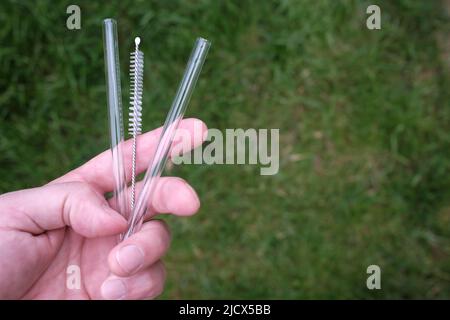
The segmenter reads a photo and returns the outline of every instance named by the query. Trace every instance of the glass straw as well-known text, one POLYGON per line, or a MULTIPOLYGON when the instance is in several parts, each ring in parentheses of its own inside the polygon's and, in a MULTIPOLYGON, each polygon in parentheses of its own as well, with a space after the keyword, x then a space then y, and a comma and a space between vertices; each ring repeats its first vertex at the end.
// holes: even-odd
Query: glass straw
POLYGON ((175 133, 183 116, 207 55, 211 43, 207 40, 199 37, 196 41, 177 92, 165 122, 158 144, 143 181, 143 186, 132 214, 128 229, 124 236, 124 240, 140 229, 145 213, 154 193, 155 188, 167 161, 169 155, 169 151, 173 141, 175 133))
POLYGON ((114 198, 116 202, 116 210, 120 213, 127 219, 128 215, 127 187, 122 146, 124 139, 121 93, 119 56, 117 34, 117 22, 113 19, 105 19, 103 22, 103 36, 104 48, 105 70, 107 89, 107 100, 109 121, 111 152, 112 150, 112 163, 113 175, 115 186, 114 191, 114 198))

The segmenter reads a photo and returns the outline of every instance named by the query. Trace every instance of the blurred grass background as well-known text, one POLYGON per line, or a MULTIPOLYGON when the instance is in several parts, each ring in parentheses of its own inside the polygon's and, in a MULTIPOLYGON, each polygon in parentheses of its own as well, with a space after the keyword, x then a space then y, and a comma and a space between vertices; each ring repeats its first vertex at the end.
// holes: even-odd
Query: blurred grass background
POLYGON ((289 0, 271 1, 120 1, 115 2, 71 1, 7 1, 0 3, 0 192, 40 185, 74 168, 108 147, 106 101, 101 26, 102 19, 112 17, 118 20, 124 95, 126 101, 128 52, 132 49, 134 36, 141 35, 145 60, 144 130, 149 130, 162 124, 182 73, 194 40, 198 35, 212 40, 213 45, 186 116, 198 117, 214 128, 280 128, 280 172, 274 176, 260 176, 258 166, 192 165, 175 167, 170 173, 187 179, 197 189, 202 201, 201 213, 189 219, 166 217, 173 231, 173 247, 167 256, 168 282, 164 298, 450 298, 450 187, 449 170, 450 148, 449 61, 450 51, 448 1, 423 1, 417 0, 377 1, 382 10, 382 30, 370 31, 365 27, 368 1, 289 0), (366 267, 377 263, 382 269, 382 291, 369 291, 366 287, 366 267), (66 7, 77 3, 81 8, 81 31, 69 31, 66 27, 66 7))

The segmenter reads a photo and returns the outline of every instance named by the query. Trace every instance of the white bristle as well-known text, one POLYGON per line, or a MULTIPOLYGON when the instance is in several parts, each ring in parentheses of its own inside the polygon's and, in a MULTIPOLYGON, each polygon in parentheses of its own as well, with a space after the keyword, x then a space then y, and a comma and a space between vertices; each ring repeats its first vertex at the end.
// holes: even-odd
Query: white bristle
MULTIPOLYGON (((144 62, 143 57, 143 53, 140 51, 133 51, 130 56, 130 78, 131 82, 130 97, 130 104, 129 123, 128 130, 130 135, 133 136, 141 133, 141 121, 143 81, 143 66, 144 62)), ((139 36, 135 39, 136 47, 140 41, 139 36)))
POLYGON ((143 52, 139 51, 140 37, 135 37, 135 51, 130 54, 130 96, 129 119, 128 131, 133 138, 132 156, 131 197, 130 205, 132 210, 134 209, 135 197, 136 167, 136 159, 137 135, 141 134, 142 130, 142 104, 143 82, 143 74, 144 56, 143 52))

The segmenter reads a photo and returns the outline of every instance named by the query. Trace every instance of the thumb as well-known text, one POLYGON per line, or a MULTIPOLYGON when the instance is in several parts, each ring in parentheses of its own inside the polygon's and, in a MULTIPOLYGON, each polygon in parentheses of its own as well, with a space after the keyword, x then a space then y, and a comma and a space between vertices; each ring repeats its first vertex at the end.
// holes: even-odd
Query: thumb
POLYGON ((97 237, 117 234, 125 230, 127 225, 126 221, 120 214, 109 207, 104 197, 86 183, 76 182, 50 184, 37 188, 22 190, 0 196, 0 210, 5 213, 4 219, 8 221, 7 226, 35 234, 39 234, 49 230, 59 229, 68 226, 81 235, 87 237, 97 237))

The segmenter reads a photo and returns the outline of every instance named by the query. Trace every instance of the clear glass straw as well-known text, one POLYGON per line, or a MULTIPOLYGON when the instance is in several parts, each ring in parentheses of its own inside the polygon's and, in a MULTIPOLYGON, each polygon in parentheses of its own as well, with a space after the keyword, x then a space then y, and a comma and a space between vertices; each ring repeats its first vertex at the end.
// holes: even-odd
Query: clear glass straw
POLYGON ((112 162, 113 176, 115 184, 114 192, 114 196, 116 203, 116 210, 122 214, 127 220, 129 211, 127 191, 127 185, 122 147, 124 138, 121 93, 120 74, 119 55, 117 35, 117 22, 113 19, 105 19, 103 22, 103 36, 104 48, 105 70, 107 89, 107 100, 109 121, 111 152, 112 150, 112 162))
POLYGON ((211 43, 207 40, 199 37, 196 42, 186 67, 185 72, 165 122, 158 144, 143 181, 143 187, 138 198, 130 220, 129 227, 123 239, 125 239, 140 229, 148 206, 152 198, 155 188, 167 161, 175 133, 186 109, 207 55, 211 43))

